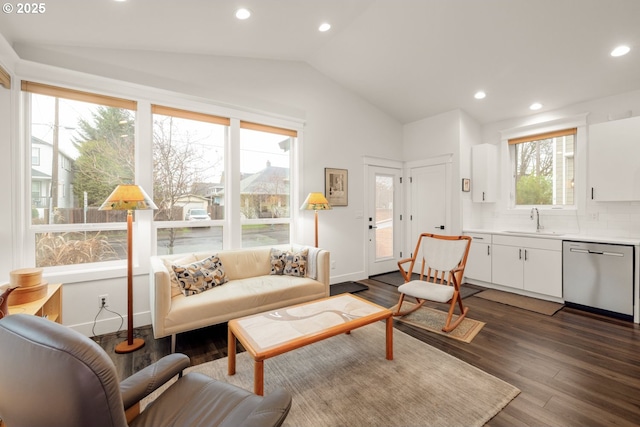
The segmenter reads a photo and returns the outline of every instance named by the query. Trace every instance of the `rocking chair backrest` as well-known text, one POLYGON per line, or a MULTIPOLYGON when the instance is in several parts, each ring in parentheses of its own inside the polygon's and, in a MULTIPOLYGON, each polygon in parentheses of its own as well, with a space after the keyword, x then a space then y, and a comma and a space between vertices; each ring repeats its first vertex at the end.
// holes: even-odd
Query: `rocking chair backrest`
POLYGON ((425 266, 440 271, 450 271, 456 268, 461 262, 466 250, 467 240, 447 240, 430 237, 422 237, 422 255, 425 262, 425 266))

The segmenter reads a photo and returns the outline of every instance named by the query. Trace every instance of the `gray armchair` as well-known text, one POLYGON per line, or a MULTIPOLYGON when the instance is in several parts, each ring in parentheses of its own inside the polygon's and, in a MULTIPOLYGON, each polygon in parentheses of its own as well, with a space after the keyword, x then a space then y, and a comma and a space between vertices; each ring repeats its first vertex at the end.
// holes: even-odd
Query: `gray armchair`
POLYGON ((171 354, 119 383, 112 360, 95 342, 71 329, 36 316, 17 314, 0 319, 0 417, 8 427, 70 427, 181 426, 280 426, 288 414, 291 404, 291 395, 282 389, 263 397, 197 373, 182 374, 182 370, 189 366, 189 358, 182 354, 171 354), (180 378, 138 415, 139 401, 176 375, 180 378))

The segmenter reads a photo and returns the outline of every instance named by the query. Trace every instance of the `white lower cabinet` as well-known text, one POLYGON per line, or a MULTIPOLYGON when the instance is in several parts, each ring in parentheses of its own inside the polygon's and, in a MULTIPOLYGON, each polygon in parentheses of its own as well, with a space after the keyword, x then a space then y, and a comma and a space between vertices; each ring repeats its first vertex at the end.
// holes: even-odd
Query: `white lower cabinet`
POLYGON ((500 285, 560 298, 562 297, 562 241, 554 239, 520 237, 497 235, 493 235, 492 242, 492 283, 500 285))
POLYGON ((492 279, 492 234, 476 233, 467 233, 472 239, 471 245, 465 268, 464 277, 491 283, 492 279))

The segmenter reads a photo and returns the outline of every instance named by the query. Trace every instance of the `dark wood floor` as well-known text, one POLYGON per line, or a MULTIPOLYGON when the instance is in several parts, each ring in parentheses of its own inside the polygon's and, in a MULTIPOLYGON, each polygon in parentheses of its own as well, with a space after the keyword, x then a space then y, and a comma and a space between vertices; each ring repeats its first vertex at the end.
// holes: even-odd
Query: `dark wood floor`
MULTIPOLYGON (((469 317, 487 323, 470 344, 464 343, 395 322, 396 328, 487 372, 519 388, 522 393, 490 422, 488 426, 640 426, 640 327, 632 323, 600 316, 564 307, 553 316, 542 315, 471 296, 464 300, 470 308, 469 317)), ((125 336, 106 335, 95 338, 112 357, 121 377, 125 377, 169 353, 170 338, 154 340, 150 328, 146 327, 135 331, 147 340, 144 348, 127 355, 114 354, 113 348, 125 336)), ((227 337, 226 324, 178 335, 177 350, 190 356, 193 365, 227 356, 227 337)), ((358 295, 388 308, 397 302, 397 288, 372 280, 367 280, 370 290, 357 293, 358 295)))

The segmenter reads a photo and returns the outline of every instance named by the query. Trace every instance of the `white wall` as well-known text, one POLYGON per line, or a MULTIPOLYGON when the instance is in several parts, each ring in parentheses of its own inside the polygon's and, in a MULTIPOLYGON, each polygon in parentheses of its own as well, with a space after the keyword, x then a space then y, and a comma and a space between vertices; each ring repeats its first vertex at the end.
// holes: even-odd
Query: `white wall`
POLYGON ((470 146, 479 143, 481 131, 479 123, 462 110, 455 110, 413 122, 405 125, 403 139, 403 158, 407 161, 417 162, 446 155, 452 155, 452 174, 450 187, 451 211, 451 222, 449 229, 450 234, 456 234, 461 232, 463 225, 463 206, 470 204, 470 193, 462 193, 461 188, 461 178, 470 178, 470 146))
MULTIPOLYGON (((303 63, 207 56, 109 50, 65 49, 32 49, 18 46, 16 50, 22 61, 15 66, 18 77, 49 79, 48 74, 41 73, 42 64, 180 93, 247 110, 270 114, 275 117, 290 117, 304 119, 305 123, 302 156, 301 201, 309 191, 324 191, 324 167, 349 169, 349 205, 320 213, 320 246, 330 250, 336 268, 331 271, 332 283, 365 278, 365 259, 364 186, 363 156, 401 160, 402 126, 396 121, 303 63)), ((123 274, 115 279, 99 273, 78 283, 66 283, 63 290, 64 323, 90 335, 94 317, 97 311, 97 295, 108 293, 112 310, 126 313, 125 279, 123 274)), ((145 271, 138 271, 134 281, 135 325, 149 324, 148 282, 145 271)), ((304 212, 302 243, 313 244, 313 214, 304 212)), ((119 320, 111 318, 98 324, 96 333, 101 334, 117 328, 119 320)), ((12 252, 4 244, 0 251, 0 259, 12 259, 12 252)), ((0 235, 10 233, 5 222, 0 222, 0 235)), ((7 116, 1 115, 0 129, 8 123, 7 116)), ((8 269, 4 266, 0 274, 8 277, 8 269)))
MULTIPOLYGON (((573 105, 554 111, 524 118, 508 120, 484 125, 482 129, 482 142, 498 145, 501 155, 499 161, 502 166, 499 170, 498 182, 503 183, 498 200, 495 204, 470 204, 471 213, 464 227, 471 228, 486 228, 499 230, 512 229, 525 229, 533 227, 527 210, 514 211, 508 209, 508 183, 510 179, 504 165, 508 161, 506 148, 501 145, 500 131, 586 114, 587 125, 604 122, 612 118, 619 118, 630 113, 634 116, 640 115, 640 90, 573 105)), ((640 202, 593 202, 588 196, 588 177, 587 173, 588 131, 582 141, 579 136, 576 158, 576 183, 578 203, 578 209, 561 211, 549 210, 541 210, 541 223, 548 230, 586 235, 620 237, 640 237, 640 202)))

